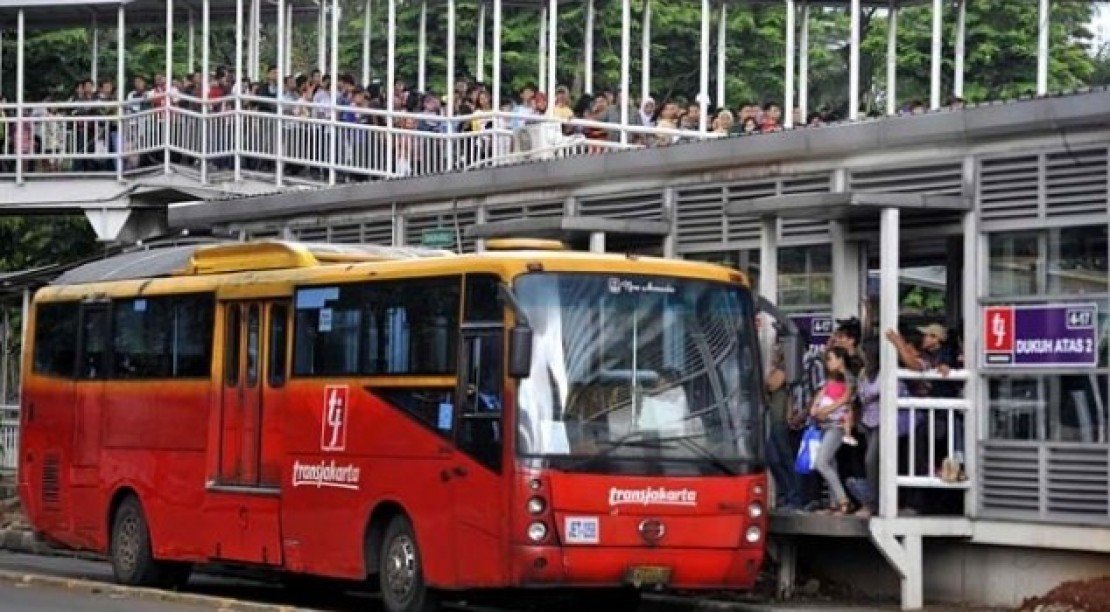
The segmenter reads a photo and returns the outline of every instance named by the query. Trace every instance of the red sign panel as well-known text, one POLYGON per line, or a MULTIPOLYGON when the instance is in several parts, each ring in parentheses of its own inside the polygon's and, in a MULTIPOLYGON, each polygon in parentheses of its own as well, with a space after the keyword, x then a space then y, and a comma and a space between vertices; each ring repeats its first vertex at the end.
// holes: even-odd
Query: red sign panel
POLYGON ((998 352, 1011 353, 1014 349, 1014 309, 1010 307, 991 307, 985 309, 984 330, 985 336, 984 340, 987 353, 998 352))
POLYGON ((325 387, 324 403, 322 413, 321 440, 321 450, 333 452, 345 450, 347 436, 348 414, 348 386, 329 386, 325 387))

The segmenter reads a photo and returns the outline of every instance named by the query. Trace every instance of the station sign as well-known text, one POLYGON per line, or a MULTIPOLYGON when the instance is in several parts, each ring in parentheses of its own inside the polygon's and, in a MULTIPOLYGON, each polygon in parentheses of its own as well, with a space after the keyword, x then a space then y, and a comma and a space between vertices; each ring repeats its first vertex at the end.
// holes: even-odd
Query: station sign
POLYGON ((808 348, 824 348, 831 337, 835 328, 834 320, 831 313, 799 313, 789 315, 794 324, 803 332, 808 341, 808 348))
POLYGON ((1051 304, 1047 305, 1013 305, 984 307, 983 312, 983 365, 988 366, 1055 367, 1096 366, 1098 361, 1098 313, 1096 304, 1051 304))
POLYGON ((422 231, 421 238, 421 246, 428 248, 451 248, 455 246, 456 238, 454 230, 449 228, 435 228, 433 229, 426 229, 422 231))

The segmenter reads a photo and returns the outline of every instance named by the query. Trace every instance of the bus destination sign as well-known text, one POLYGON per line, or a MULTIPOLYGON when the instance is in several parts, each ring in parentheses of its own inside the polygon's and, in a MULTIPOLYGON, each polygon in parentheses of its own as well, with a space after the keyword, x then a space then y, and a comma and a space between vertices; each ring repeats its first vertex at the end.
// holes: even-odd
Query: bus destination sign
POLYGON ((1055 367, 1096 366, 1098 357, 1097 323, 1098 319, 1097 306, 1093 304, 1057 304, 1053 305, 1020 305, 992 306, 984 308, 983 326, 984 344, 983 364, 987 366, 1004 365, 1035 367, 1055 367))

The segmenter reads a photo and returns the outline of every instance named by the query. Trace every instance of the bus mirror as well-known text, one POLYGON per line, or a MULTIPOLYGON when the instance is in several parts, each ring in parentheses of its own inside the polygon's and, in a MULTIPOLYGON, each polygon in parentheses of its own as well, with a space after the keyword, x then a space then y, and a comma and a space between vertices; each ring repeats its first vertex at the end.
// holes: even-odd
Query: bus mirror
POLYGON ((797 335, 784 336, 779 339, 784 357, 783 369, 787 385, 796 383, 800 381, 803 369, 802 365, 803 361, 803 343, 801 337, 797 335))
POLYGON ((532 329, 525 325, 516 325, 510 330, 509 343, 509 377, 516 379, 527 378, 530 374, 531 370, 533 335, 532 329))

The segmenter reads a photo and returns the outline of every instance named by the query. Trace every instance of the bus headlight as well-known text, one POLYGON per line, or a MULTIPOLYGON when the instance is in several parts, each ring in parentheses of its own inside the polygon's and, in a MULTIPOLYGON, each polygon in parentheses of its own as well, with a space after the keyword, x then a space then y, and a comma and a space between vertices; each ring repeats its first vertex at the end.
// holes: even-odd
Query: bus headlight
POLYGON ((546 504, 543 498, 537 497, 531 497, 527 503, 527 511, 533 515, 538 515, 544 512, 546 508, 546 504))
POLYGON ((755 519, 762 517, 764 513, 764 509, 761 503, 757 502, 752 502, 748 507, 748 513, 750 518, 755 519))
POLYGON ((745 533, 745 540, 750 544, 754 544, 760 541, 762 534, 760 527, 756 526, 749 526, 745 533))
POLYGON ((543 541, 547 535, 547 526, 542 522, 537 521, 530 524, 527 529, 527 535, 530 540, 537 543, 543 541))

